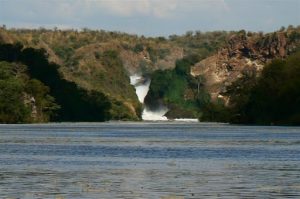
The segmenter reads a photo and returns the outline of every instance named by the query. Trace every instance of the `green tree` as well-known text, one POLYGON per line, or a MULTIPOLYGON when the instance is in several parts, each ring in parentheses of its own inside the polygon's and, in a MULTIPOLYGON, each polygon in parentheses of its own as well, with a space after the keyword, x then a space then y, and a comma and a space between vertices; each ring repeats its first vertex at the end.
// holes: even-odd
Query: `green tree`
POLYGON ((22 81, 16 77, 17 70, 15 71, 16 64, 12 64, 5 62, 0 62, 0 123, 18 123, 27 121, 30 115, 29 113, 29 109, 25 106, 24 101, 24 85, 22 81))
POLYGON ((300 52, 292 55, 285 60, 275 60, 266 66, 259 77, 253 76, 250 78, 243 78, 234 83, 231 87, 228 88, 228 93, 230 98, 230 102, 233 113, 231 121, 234 123, 240 123, 261 124, 268 125, 272 124, 281 125, 289 125, 300 124, 300 82, 299 78, 300 72, 300 52))
POLYGON ((50 89, 37 79, 31 79, 26 83, 25 92, 30 96, 34 97, 35 101, 35 105, 37 108, 37 114, 38 112, 37 119, 39 121, 49 121, 51 116, 55 115, 58 110, 59 110, 60 106, 55 103, 55 99, 51 96, 49 95, 50 89))

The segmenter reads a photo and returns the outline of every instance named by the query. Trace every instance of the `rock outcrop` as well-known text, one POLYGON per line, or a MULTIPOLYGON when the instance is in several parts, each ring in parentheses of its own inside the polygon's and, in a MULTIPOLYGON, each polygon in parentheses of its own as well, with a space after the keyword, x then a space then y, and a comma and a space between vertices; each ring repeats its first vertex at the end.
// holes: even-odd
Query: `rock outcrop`
POLYGON ((250 33, 240 32, 237 34, 232 35, 228 41, 226 46, 218 51, 215 55, 209 57, 199 62, 192 67, 191 72, 192 76, 204 76, 206 80, 205 85, 214 100, 219 97, 223 98, 222 92, 226 91, 226 87, 239 78, 242 77, 243 73, 249 71, 257 71, 259 73, 263 68, 265 64, 276 58, 283 59, 296 49, 298 44, 294 42, 290 42, 288 36, 288 32, 277 32, 264 35, 257 33, 250 33))

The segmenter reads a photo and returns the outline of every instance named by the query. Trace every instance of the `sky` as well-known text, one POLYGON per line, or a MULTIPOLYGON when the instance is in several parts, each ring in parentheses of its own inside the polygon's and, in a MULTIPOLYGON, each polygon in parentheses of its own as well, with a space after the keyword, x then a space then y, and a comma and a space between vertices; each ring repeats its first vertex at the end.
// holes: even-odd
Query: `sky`
POLYGON ((300 0, 0 0, 0 25, 4 23, 7 27, 26 28, 37 28, 41 27, 50 28, 57 27, 61 29, 67 29, 71 28, 78 29, 84 28, 108 30, 109 31, 118 31, 148 36, 166 36, 174 34, 183 34, 188 30, 197 31, 230 30, 242 30, 271 32, 279 29, 283 26, 293 25, 296 26, 300 25, 300 0))

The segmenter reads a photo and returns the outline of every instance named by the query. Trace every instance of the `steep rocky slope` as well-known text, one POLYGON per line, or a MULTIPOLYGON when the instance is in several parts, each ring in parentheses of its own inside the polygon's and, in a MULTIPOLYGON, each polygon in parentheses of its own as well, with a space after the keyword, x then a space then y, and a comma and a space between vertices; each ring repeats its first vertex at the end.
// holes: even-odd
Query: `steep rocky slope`
POLYGON ((10 43, 10 44, 19 42, 25 47, 32 47, 38 49, 45 49, 48 55, 48 60, 60 66, 59 70, 65 79, 74 82, 84 89, 91 90, 96 90, 103 93, 109 97, 112 103, 111 115, 113 119, 124 119, 135 120, 140 118, 141 110, 141 105, 138 100, 134 88, 130 84, 129 76, 137 73, 142 74, 147 74, 154 70, 174 68, 176 60, 182 58, 183 54, 183 48, 172 44, 168 41, 164 39, 139 37, 122 33, 99 31, 85 30, 81 31, 73 30, 44 30, 46 29, 32 30, 17 29, 7 30, 1 27, 0 32, 0 43, 5 44, 10 43))
POLYGON ((246 32, 242 31, 237 34, 231 36, 227 42, 226 46, 218 50, 217 53, 195 64, 191 69, 191 74, 194 76, 202 76, 206 79, 205 86, 206 88, 211 95, 213 99, 219 98, 223 98, 222 93, 226 91, 226 87, 230 85, 239 78, 243 76, 243 73, 254 71, 258 72, 262 70, 265 64, 276 58, 283 59, 292 53, 295 52, 300 45, 300 30, 289 29, 291 30, 271 33, 265 35, 257 33, 250 33, 246 34, 246 32))
POLYGON ((85 29, 81 30, 47 30, 42 28, 37 30, 15 29, 6 30, 3 26, 0 30, 0 44, 14 44, 21 43, 24 48, 45 49, 48 61, 57 65, 61 77, 67 81, 73 82, 82 89, 88 91, 95 91, 107 97, 111 103, 110 118, 120 120, 137 120, 141 119, 142 104, 138 101, 134 88, 130 83, 130 76, 136 74, 153 79, 150 86, 150 93, 145 100, 150 103, 158 101, 167 106, 171 110, 167 113, 170 118, 184 116, 197 116, 199 109, 199 101, 208 99, 210 94, 212 99, 225 98, 222 95, 226 88, 242 76, 246 71, 261 71, 265 64, 276 58, 284 59, 299 48, 300 28, 289 27, 289 29, 267 34, 247 32, 243 31, 235 32, 218 31, 205 33, 199 32, 188 32, 183 36, 172 35, 167 39, 163 37, 149 38, 117 32, 97 31, 85 29))

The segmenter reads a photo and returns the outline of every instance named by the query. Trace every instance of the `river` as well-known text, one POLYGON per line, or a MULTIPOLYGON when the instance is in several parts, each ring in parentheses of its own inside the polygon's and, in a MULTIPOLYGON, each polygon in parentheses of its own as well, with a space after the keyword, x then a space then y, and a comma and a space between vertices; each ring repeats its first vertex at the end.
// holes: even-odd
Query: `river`
POLYGON ((212 198, 300 198, 300 127, 277 127, 237 126, 222 124, 175 122, 151 122, 129 123, 109 122, 107 123, 73 123, 22 125, 0 125, 0 198, 46 198, 57 199, 68 198, 72 199, 139 198, 153 199, 212 198))

